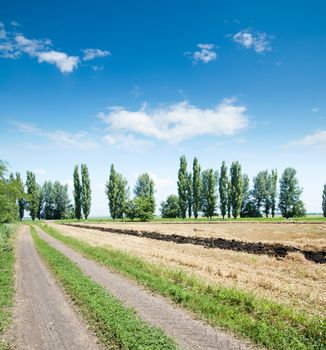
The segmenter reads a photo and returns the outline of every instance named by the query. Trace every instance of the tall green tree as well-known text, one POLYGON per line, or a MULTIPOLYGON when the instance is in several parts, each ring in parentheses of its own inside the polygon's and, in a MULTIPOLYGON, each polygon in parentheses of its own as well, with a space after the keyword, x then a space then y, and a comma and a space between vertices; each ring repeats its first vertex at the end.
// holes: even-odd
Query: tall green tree
POLYGON ((220 172, 219 187, 220 207, 221 214, 223 218, 224 219, 228 211, 228 172, 227 167, 224 161, 223 160, 220 172))
POLYGON ((18 199, 19 216, 20 222, 23 218, 26 205, 26 198, 24 186, 24 183, 21 177, 20 173, 16 172, 16 179, 18 194, 18 196, 17 201, 18 199))
POLYGON ((118 187, 117 206, 118 210, 117 213, 117 217, 122 219, 125 213, 126 205, 129 197, 129 192, 128 183, 126 179, 124 178, 122 174, 118 173, 117 175, 118 183, 118 187))
POLYGON ((247 174, 243 174, 243 198, 241 207, 240 216, 242 217, 246 211, 248 207, 248 203, 250 202, 250 182, 249 178, 247 174))
POLYGON ((106 185, 106 193, 108 197, 110 214, 113 220, 115 220, 118 216, 118 200, 119 192, 118 194, 119 188, 119 181, 118 174, 115 169, 114 165, 112 163, 110 170, 109 180, 106 185))
POLYGON ((270 206, 269 185, 269 177, 268 170, 263 170, 265 171, 260 171, 253 180, 253 196, 256 202, 257 207, 257 211, 259 211, 260 213, 261 209, 263 209, 266 216, 268 216, 270 206))
POLYGON ((42 187, 43 193, 43 199, 44 203, 43 208, 43 213, 42 217, 47 220, 54 219, 55 202, 54 198, 53 185, 51 181, 45 181, 42 187))
POLYGON ((195 156, 193 163, 193 183, 192 187, 193 203, 193 212, 195 219, 197 219, 199 214, 201 202, 201 168, 197 158, 195 156))
POLYGON ((302 216, 305 212, 303 203, 300 199, 301 193, 302 195, 302 190, 299 185, 295 168, 287 167, 284 171, 280 179, 280 189, 279 208, 283 217, 288 218, 295 216, 302 216))
POLYGON ((163 218, 176 218, 180 216, 180 213, 179 200, 177 195, 172 194, 167 197, 166 201, 164 201, 161 203, 161 207, 160 209, 162 217, 163 218))
POLYGON ((27 171, 26 185, 27 191, 27 206, 31 217, 33 221, 34 221, 37 216, 39 209, 39 190, 37 185, 36 178, 34 173, 30 171, 27 171))
POLYGON ((79 168, 77 164, 74 169, 73 176, 74 187, 73 194, 74 200, 74 204, 75 218, 79 220, 82 218, 82 189, 79 172, 79 168))
POLYGON ((135 186, 134 190, 135 198, 135 202, 137 215, 141 220, 146 221, 150 220, 154 216, 155 210, 155 199, 154 195, 155 191, 155 184, 151 176, 147 173, 143 173, 138 176, 135 186))
POLYGON ((16 180, 12 178, 7 179, 6 175, 8 171, 8 163, 4 161, 0 160, 0 223, 4 223, 14 221, 18 219, 18 213, 17 200, 19 193, 16 180))
MULTIPOLYGON (((68 195, 68 186, 66 185, 62 185, 59 181, 55 181, 53 185, 53 189, 54 209, 54 216, 53 214, 54 219, 61 219, 66 217, 69 209, 69 205, 70 203, 68 195)), ((84 217, 87 218, 88 215, 84 217)))
POLYGON ((188 217, 191 218, 192 216, 192 206, 193 200, 192 183, 192 174, 190 171, 187 175, 187 194, 188 212, 188 217))
POLYGON ((271 214, 273 218, 275 217, 275 213, 277 205, 277 186, 278 176, 277 169, 272 169, 271 173, 269 177, 269 192, 270 198, 271 214))
POLYGON ((322 197, 322 206, 323 216, 326 217, 326 182, 324 185, 322 197))
POLYGON ((87 165, 85 164, 81 164, 81 168, 82 188, 82 208, 83 214, 86 220, 87 220, 88 217, 90 212, 91 204, 91 190, 89 174, 87 165))
POLYGON ((188 205, 187 190, 188 186, 187 165, 186 157, 181 155, 180 160, 180 165, 178 173, 178 180, 177 184, 178 188, 179 203, 181 216, 183 219, 186 218, 187 211, 188 205))
POLYGON ((215 173, 213 169, 208 169, 202 172, 202 197, 201 201, 202 211, 204 215, 208 218, 210 218, 214 215, 217 205, 217 184, 218 176, 216 172, 215 173))
POLYGON ((241 167, 240 163, 237 161, 231 164, 230 171, 231 193, 231 198, 232 214, 235 219, 240 215, 240 213, 243 197, 243 179, 241 171, 241 167))
POLYGON ((230 177, 228 177, 227 188, 227 196, 228 194, 227 201, 227 214, 228 218, 231 218, 232 205, 231 188, 231 184, 230 177))
POLYGON ((37 183, 38 199, 38 204, 37 217, 40 221, 42 217, 43 208, 44 204, 44 195, 42 187, 38 184, 37 183))

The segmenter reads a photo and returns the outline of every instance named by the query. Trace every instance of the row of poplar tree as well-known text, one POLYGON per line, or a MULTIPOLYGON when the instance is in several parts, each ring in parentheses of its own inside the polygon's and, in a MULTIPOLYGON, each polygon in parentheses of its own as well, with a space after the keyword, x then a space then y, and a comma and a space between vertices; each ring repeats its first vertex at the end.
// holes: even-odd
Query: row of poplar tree
POLYGON ((253 179, 253 185, 250 189, 250 181, 248 175, 242 173, 242 168, 238 161, 232 162, 229 171, 223 160, 220 170, 209 169, 202 171, 198 159, 194 157, 192 172, 187 171, 187 161, 184 155, 180 159, 180 165, 178 173, 178 196, 170 195, 162 205, 162 216, 169 217, 174 217, 179 216, 183 218, 194 216, 196 219, 200 213, 209 218, 217 214, 218 208, 222 217, 260 217, 264 215, 274 217, 277 210, 286 218, 297 216, 305 216, 306 212, 303 201, 300 198, 302 191, 299 185, 295 169, 286 167, 279 181, 279 197, 278 194, 278 173, 275 169, 270 172, 268 170, 260 171, 253 179), (170 210, 173 203, 172 210, 170 210))

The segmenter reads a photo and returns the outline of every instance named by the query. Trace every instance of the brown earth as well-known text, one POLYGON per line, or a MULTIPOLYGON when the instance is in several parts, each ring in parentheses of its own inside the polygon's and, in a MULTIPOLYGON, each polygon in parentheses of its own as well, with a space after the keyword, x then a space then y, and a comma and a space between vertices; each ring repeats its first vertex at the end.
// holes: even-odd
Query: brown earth
POLYGON ((111 227, 104 227, 99 225, 77 224, 67 224, 65 225, 81 228, 91 229, 114 233, 148 238, 151 239, 177 243, 178 244, 189 244, 200 245, 209 248, 216 248, 243 252, 261 255, 263 254, 279 258, 283 258, 289 254, 294 252, 303 254, 306 259, 318 263, 326 263, 326 250, 314 250, 310 249, 305 250, 291 246, 283 245, 279 243, 246 242, 233 239, 207 237, 187 236, 176 234, 164 234, 154 231, 149 231, 111 227))
POLYGON ((195 223, 155 223, 151 222, 147 223, 128 222, 90 223, 86 225, 141 231, 153 231, 165 234, 175 234, 183 236, 190 236, 214 238, 223 238, 229 240, 235 240, 249 242, 259 242, 273 244, 275 243, 294 247, 306 250, 326 250, 326 222, 315 223, 277 222, 273 223, 263 222, 223 222, 205 223, 201 222, 195 223))
POLYGON ((63 349, 88 349, 93 350, 102 348, 97 343, 97 339, 88 329, 79 315, 75 311, 38 255, 34 246, 28 227, 24 225, 18 233, 17 247, 16 276, 16 287, 15 304, 13 314, 13 324, 7 335, 9 342, 13 345, 15 349, 33 350, 40 349, 44 350, 63 349))
MULTIPOLYGON (((229 287, 236 287, 262 297, 266 297, 303 311, 310 315, 317 314, 326 317, 326 295, 324 291, 326 283, 326 265, 313 263, 305 259, 301 253, 290 253, 283 259, 278 259, 264 255, 256 255, 228 250, 214 249, 208 249, 204 247, 190 244, 178 244, 171 242, 160 241, 139 237, 65 226, 56 224, 50 224, 66 235, 74 237, 95 246, 108 246, 125 251, 140 257, 150 262, 173 268, 180 268, 203 279, 209 284, 219 284, 229 287)), ((116 228, 120 224, 115 224, 116 228)))
POLYGON ((185 311, 176 307, 162 297, 153 295, 135 283, 120 275, 111 271, 106 267, 85 258, 80 254, 55 239, 39 229, 37 229, 40 237, 77 264, 86 275, 105 288, 112 294, 119 299, 126 305, 133 308, 141 318, 150 323, 163 329, 169 336, 173 337, 176 341, 183 349, 192 350, 204 350, 208 349, 217 350, 235 350, 254 349, 248 342, 238 340, 233 336, 224 331, 209 326, 200 321, 195 319, 185 311))

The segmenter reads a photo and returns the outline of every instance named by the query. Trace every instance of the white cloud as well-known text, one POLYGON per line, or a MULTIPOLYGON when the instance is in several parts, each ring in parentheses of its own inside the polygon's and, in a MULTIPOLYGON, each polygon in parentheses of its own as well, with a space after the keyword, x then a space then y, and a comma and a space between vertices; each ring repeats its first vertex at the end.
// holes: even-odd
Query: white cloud
POLYGON ((172 143, 176 143, 196 136, 207 135, 232 135, 244 129, 248 126, 249 122, 246 112, 246 107, 236 104, 234 100, 230 99, 225 99, 215 107, 203 109, 191 105, 186 101, 175 104, 163 106, 150 110, 145 103, 139 111, 130 111, 122 107, 114 107, 106 114, 102 112, 97 116, 108 125, 111 132, 122 132, 128 134, 139 134, 172 143))
POLYGON ((317 130, 312 134, 308 134, 306 135, 301 139, 294 141, 291 142, 285 145, 285 147, 303 147, 319 149, 325 149, 326 147, 326 130, 317 130))
POLYGON ((258 32, 254 33, 249 30, 250 29, 247 29, 240 31, 234 35, 233 36, 233 41, 247 49, 254 49, 255 52, 259 54, 263 54, 264 53, 272 50, 271 45, 271 41, 273 37, 263 32, 258 32))
POLYGON ((311 109, 311 112, 316 113, 320 111, 320 108, 319 107, 315 107, 311 109))
POLYGON ((69 132, 61 130, 48 131, 38 128, 33 125, 19 122, 15 121, 10 122, 15 126, 17 131, 28 133, 34 135, 43 137, 60 148, 69 149, 79 149, 84 150, 93 149, 98 146, 94 139, 90 137, 90 136, 87 132, 81 131, 74 133, 69 132))
POLYGON ((187 52, 183 55, 189 55, 192 57, 194 65, 195 64, 199 63, 197 62, 202 62, 206 64, 217 59, 217 54, 215 50, 216 48, 214 44, 198 44, 197 46, 199 50, 198 50, 194 52, 187 52))
POLYGON ((84 53, 83 60, 86 61, 92 60, 96 58, 111 56, 111 54, 109 51, 105 50, 89 48, 87 49, 83 49, 82 52, 84 53))
POLYGON ((63 73, 69 73, 73 71, 78 65, 79 61, 79 57, 75 56, 69 56, 65 53, 51 50, 53 51, 43 52, 41 52, 37 54, 38 60, 38 62, 46 62, 52 64, 53 64, 63 73))
POLYGON ((113 146, 118 149, 134 152, 138 152, 149 148, 151 144, 149 141, 137 138, 132 134, 125 135, 121 134, 106 134, 103 139, 106 144, 110 146, 113 146))

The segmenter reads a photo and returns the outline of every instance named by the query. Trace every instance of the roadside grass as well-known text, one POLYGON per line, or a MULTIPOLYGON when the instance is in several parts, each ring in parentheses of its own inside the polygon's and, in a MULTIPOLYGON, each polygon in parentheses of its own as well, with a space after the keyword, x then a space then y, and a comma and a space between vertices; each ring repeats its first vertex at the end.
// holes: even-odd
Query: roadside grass
POLYGON ((11 321, 14 291, 14 268, 15 256, 13 244, 13 234, 17 226, 13 224, 2 224, 0 227, 0 350, 9 349, 8 345, 1 341, 1 336, 2 338, 4 332, 8 327, 11 321))
POLYGON ((107 247, 95 247, 71 237, 66 236, 46 224, 40 223, 41 229, 73 249, 80 252, 86 257, 97 261, 136 281, 154 292, 169 298, 213 325, 225 328, 250 339, 256 343, 270 349, 294 350, 309 349, 326 350, 326 320, 316 317, 311 318, 288 307, 269 300, 256 297, 249 293, 233 288, 227 288, 219 285, 209 286, 203 281, 182 271, 167 268, 146 262, 139 258, 118 250, 107 247))
POLYGON ((70 296, 101 341, 110 349, 169 350, 175 350, 177 347, 173 340, 166 336, 159 328, 151 326, 140 319, 132 309, 127 308, 116 298, 111 295, 103 288, 82 273, 78 266, 39 237, 34 227, 31 226, 31 232, 38 251, 64 288, 68 295, 70 296))
MULTIPOLYGON (((193 218, 165 218, 157 217, 147 222, 162 223, 194 223, 227 222, 248 222, 271 223, 279 223, 300 222, 305 223, 318 222, 326 222, 326 218, 321 215, 309 215, 305 217, 297 217, 289 219, 286 219, 280 216, 273 217, 249 218, 239 218, 235 219, 231 218, 226 218, 224 219, 220 216, 209 219, 205 217, 193 218)), ((57 220, 54 222, 60 223, 89 222, 95 223, 116 222, 128 222, 132 223, 143 222, 138 219, 133 220, 133 221, 127 218, 114 220, 110 218, 100 217, 102 218, 88 218, 87 220, 83 219, 79 220, 75 219, 71 219, 57 220)))

